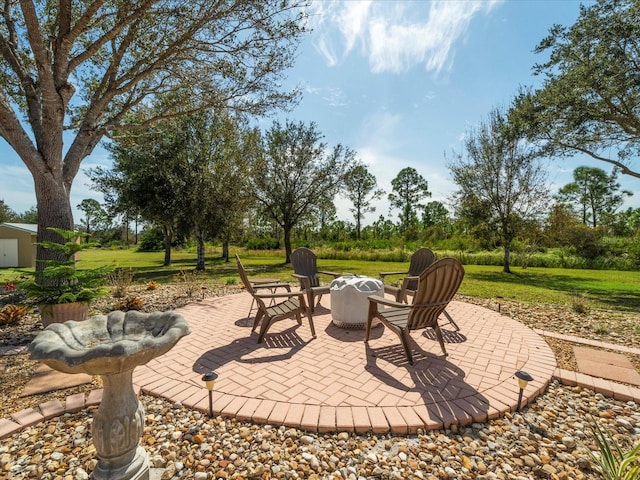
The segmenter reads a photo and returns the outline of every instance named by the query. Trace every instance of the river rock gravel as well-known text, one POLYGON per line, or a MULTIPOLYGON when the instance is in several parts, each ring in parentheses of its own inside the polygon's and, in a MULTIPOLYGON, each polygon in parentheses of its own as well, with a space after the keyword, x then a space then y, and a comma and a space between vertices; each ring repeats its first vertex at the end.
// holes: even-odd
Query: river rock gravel
MULTIPOLYGON (((283 426, 255 425, 218 417, 211 419, 205 414, 150 396, 141 396, 146 412, 146 425, 141 442, 149 457, 150 465, 162 480, 183 479, 318 479, 337 480, 392 479, 560 479, 593 479, 601 477, 593 468, 587 449, 596 450, 590 427, 596 423, 606 430, 626 449, 640 441, 640 412, 636 403, 614 401, 587 389, 568 387, 552 382, 546 392, 520 413, 515 412, 492 421, 405 436, 341 433, 333 434, 317 434, 283 426)), ((35 425, 0 442, 0 478, 10 480, 26 479, 65 480, 89 478, 96 464, 95 451, 91 441, 91 421, 95 406, 74 414, 70 414, 35 425)))
MULTIPOLYGON (((547 390, 521 413, 515 413, 487 422, 406 436, 341 433, 317 434, 283 426, 257 425, 219 417, 211 419, 202 413, 147 395, 140 396, 146 410, 146 425, 142 440, 155 475, 163 480, 186 479, 317 479, 344 480, 385 479, 559 479, 591 479, 602 478, 594 468, 586 449, 596 450, 590 428, 597 423, 627 450, 640 442, 640 410, 636 403, 616 401, 587 389, 564 386, 554 381, 547 390)), ((62 480, 88 479, 96 465, 95 450, 91 442, 91 423, 96 407, 92 407, 37 424, 0 441, 0 480, 29 479, 62 480)), ((640 315, 633 313, 594 311, 578 314, 566 306, 530 305, 502 302, 501 312, 531 327, 640 348, 640 315)), ((3 358, 0 417, 44 401, 99 387, 97 383, 40 396, 20 398, 19 392, 35 366, 24 354, 3 358)), ((147 291, 140 285, 132 292, 144 300, 144 311, 173 309, 200 298, 238 292, 238 286, 202 289, 196 297, 185 294, 183 287, 162 285, 157 291, 147 291)), ((27 344, 42 328, 35 314, 16 326, 0 330, 0 345, 27 344)), ((574 369, 570 343, 548 339, 561 368, 574 369)), ((108 297, 94 305, 94 313, 110 311, 118 300, 108 297)), ((458 299, 497 309, 491 300, 462 297, 458 299)))

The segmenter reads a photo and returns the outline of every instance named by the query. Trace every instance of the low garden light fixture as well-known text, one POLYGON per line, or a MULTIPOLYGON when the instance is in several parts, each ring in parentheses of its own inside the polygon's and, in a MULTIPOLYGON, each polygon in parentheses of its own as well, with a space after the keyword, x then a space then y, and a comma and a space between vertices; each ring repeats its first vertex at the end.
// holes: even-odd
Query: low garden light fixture
POLYGON ((499 314, 501 311, 501 306, 503 301, 503 297, 501 296, 497 296, 496 298, 498 309, 499 314))
POLYGON ((523 392, 529 382, 533 380, 533 377, 526 372, 522 371, 517 371, 514 375, 518 378, 519 392, 518 399, 516 409, 516 411, 520 411, 523 392))
POLYGON ((214 371, 210 371, 203 375, 202 380, 205 384, 208 391, 209 401, 209 417, 213 417, 213 391, 215 380, 219 377, 214 371))

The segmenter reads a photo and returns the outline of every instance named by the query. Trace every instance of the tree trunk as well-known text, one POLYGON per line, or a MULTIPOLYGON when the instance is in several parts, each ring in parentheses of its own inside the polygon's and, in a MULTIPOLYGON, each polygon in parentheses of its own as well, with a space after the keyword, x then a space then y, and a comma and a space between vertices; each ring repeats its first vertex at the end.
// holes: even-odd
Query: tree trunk
POLYGON ((196 232, 197 248, 197 256, 196 271, 205 271, 205 246, 204 235, 198 228, 196 232))
MULTIPOLYGON (((52 227, 67 230, 74 230, 74 224, 72 210, 70 203, 69 191, 62 182, 57 181, 49 175, 34 175, 34 181, 37 204, 38 221, 37 242, 49 241, 59 243, 64 240, 57 234, 47 228, 52 227)), ((43 260, 55 260, 62 261, 67 260, 60 253, 37 245, 37 255, 36 272, 42 271, 45 266, 43 260)))
POLYGON ((504 247, 503 271, 503 273, 511 273, 510 266, 510 255, 511 251, 510 246, 510 242, 505 242, 504 247))
POLYGON ((285 263, 288 264, 290 263, 290 257, 292 249, 291 246, 291 227, 284 227, 283 230, 284 236, 285 252, 286 254, 285 263))
POLYGON ((223 241, 222 248, 222 256, 225 260, 225 264, 229 262, 229 241, 226 237, 223 241))
POLYGON ((171 265, 171 251, 172 235, 172 231, 170 227, 163 226, 164 240, 164 245, 165 253, 163 266, 167 266, 171 265))

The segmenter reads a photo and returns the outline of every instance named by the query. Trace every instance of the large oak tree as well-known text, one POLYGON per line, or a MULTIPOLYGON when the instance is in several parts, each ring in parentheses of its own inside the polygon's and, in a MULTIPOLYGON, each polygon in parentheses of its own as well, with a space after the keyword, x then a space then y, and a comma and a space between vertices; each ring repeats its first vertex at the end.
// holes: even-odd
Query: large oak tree
POLYGON ((547 37, 540 42, 535 51, 549 54, 548 60, 534 66, 534 73, 543 77, 543 86, 537 90, 527 89, 521 91, 510 117, 528 129, 529 136, 537 141, 548 156, 584 154, 618 168, 622 173, 639 178, 638 157, 640 153, 640 84, 638 78, 640 59, 640 3, 636 0, 599 0, 594 4, 580 7, 580 16, 572 27, 556 25, 551 28, 547 37))
MULTIPOLYGON (((287 105, 296 98, 296 92, 282 92, 279 83, 284 71, 292 65, 299 40, 304 31, 304 0, 231 0, 227 1, 195 0, 189 2, 166 0, 94 1, 74 2, 67 0, 7 0, 0 5, 0 135, 18 154, 33 176, 38 210, 38 240, 61 241, 47 227, 73 229, 70 190, 81 163, 104 137, 114 131, 122 132, 140 126, 126 120, 132 112, 169 93, 172 100, 164 103, 165 109, 145 121, 150 124, 166 117, 191 113, 195 110, 223 107, 231 110, 259 114, 287 105), (67 130, 73 132, 70 137, 62 135, 67 130)), ((46 250, 38 249, 38 259, 49 257, 46 250)))

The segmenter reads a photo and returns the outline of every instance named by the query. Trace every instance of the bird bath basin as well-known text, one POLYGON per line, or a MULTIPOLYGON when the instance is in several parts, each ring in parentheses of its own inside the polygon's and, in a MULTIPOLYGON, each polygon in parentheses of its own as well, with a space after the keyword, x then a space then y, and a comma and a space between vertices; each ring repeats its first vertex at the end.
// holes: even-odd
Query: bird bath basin
POLYGON ((72 321, 52 324, 36 336, 30 345, 31 359, 41 361, 56 370, 67 373, 83 373, 100 376, 103 382, 103 397, 99 408, 93 420, 92 433, 98 461, 91 478, 98 480, 147 480, 149 476, 148 456, 139 443, 144 427, 144 408, 133 390, 132 375, 135 367, 144 364, 170 350, 181 337, 190 333, 189 325, 181 315, 171 312, 142 313, 135 311, 124 312, 115 311, 105 315, 97 315, 80 322, 72 321))

